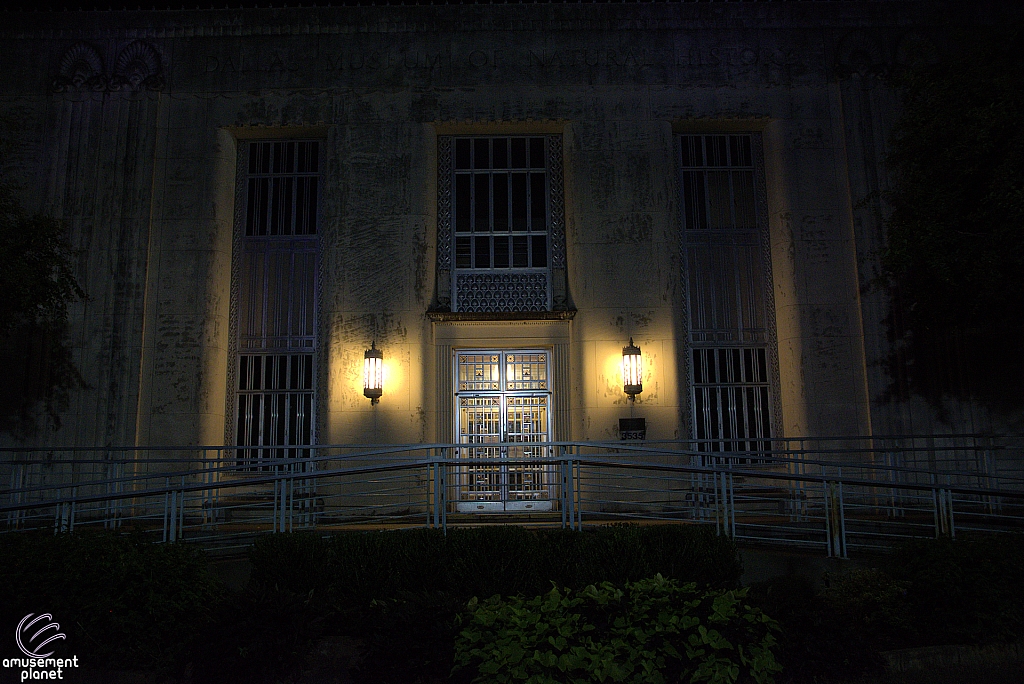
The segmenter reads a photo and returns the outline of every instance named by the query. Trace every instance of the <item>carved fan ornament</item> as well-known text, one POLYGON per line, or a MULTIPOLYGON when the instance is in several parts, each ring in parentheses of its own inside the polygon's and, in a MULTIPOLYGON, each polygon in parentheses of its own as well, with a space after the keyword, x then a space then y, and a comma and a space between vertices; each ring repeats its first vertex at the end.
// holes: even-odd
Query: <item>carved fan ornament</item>
POLYGON ((119 55, 114 66, 114 73, 111 79, 111 89, 120 89, 127 86, 134 90, 144 88, 152 91, 163 87, 163 82, 160 57, 153 46, 140 40, 136 40, 124 48, 119 55))
POLYGON ((848 34, 841 39, 837 48, 836 61, 837 75, 841 78, 847 78, 855 74, 862 77, 879 74, 883 72, 886 66, 882 48, 874 37, 860 30, 848 34))
POLYGON ((114 62, 112 74, 105 74, 102 59, 97 49, 85 43, 77 43, 67 50, 59 62, 58 73, 53 83, 54 92, 64 92, 77 89, 99 91, 140 90, 161 90, 165 84, 162 74, 162 62, 159 52, 150 44, 141 40, 135 40, 122 49, 114 62))
POLYGON ((58 69, 58 74, 53 83, 54 91, 61 92, 74 88, 93 90, 103 90, 105 86, 102 61, 97 50, 88 44, 79 43, 69 48, 60 61, 58 69))

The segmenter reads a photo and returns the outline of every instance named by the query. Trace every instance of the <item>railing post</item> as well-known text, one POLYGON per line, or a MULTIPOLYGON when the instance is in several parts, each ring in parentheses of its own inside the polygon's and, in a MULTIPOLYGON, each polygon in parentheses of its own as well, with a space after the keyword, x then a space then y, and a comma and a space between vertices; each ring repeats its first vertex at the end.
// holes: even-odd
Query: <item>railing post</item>
MULTIPOLYGON (((992 441, 990 437, 989 443, 989 447, 985 449, 983 453, 985 477, 986 486, 991 489, 997 489, 999 486, 996 469, 996 464, 992 446, 992 441)), ((989 514, 993 515, 1002 508, 998 497, 990 495, 985 497, 987 501, 989 514)))
POLYGON ((896 485, 902 482, 903 478, 899 470, 902 466, 902 461, 898 452, 885 452, 886 465, 889 470, 889 477, 891 485, 890 492, 891 515, 894 517, 905 517, 905 510, 903 504, 903 500, 896 485))
POLYGON ((293 459, 287 466, 288 479, 287 480, 287 492, 288 496, 287 503, 287 532, 294 532, 294 511, 296 462, 293 459))
POLYGON ((169 531, 164 541, 175 541, 177 537, 177 525, 178 517, 177 513, 178 499, 178 491, 172 491, 170 499, 169 531))
MULTIPOLYGON (((945 488, 937 487, 932 490, 933 495, 935 524, 935 534, 936 538, 946 538, 951 539, 955 538, 955 528, 953 512, 953 505, 952 492, 945 488)), ((932 484, 936 484, 934 472, 931 476, 932 484)))
MULTIPOLYGON (((171 505, 170 492, 165 490, 163 518, 163 532, 162 541, 167 543, 170 524, 170 517, 171 505)), ((169 489, 169 477, 165 479, 165 486, 169 489)))
POLYGON ((292 479, 291 464, 275 465, 275 471, 286 476, 274 480, 275 503, 273 532, 283 532, 288 531, 288 526, 290 522, 290 501, 289 490, 292 483, 292 479))
MULTIPOLYGON (((213 490, 212 486, 213 470, 208 454, 204 450, 202 465, 202 483, 208 487, 203 490, 202 511, 202 519, 204 528, 209 529, 215 520, 215 511, 213 501, 213 490)), ((220 460, 219 457, 215 457, 215 462, 220 460)))
POLYGON ((581 528, 581 516, 577 504, 577 489, 579 472, 574 461, 560 446, 559 451, 561 480, 562 516, 562 527, 577 530, 581 528))
POLYGON ((184 523, 185 525, 184 515, 186 503, 185 476, 182 476, 181 481, 182 488, 180 492, 178 507, 178 520, 176 540, 184 537, 184 523))
MULTIPOLYGON (((710 482, 712 493, 714 490, 714 473, 710 476, 706 473, 701 473, 696 476, 697 480, 697 519, 701 521, 705 521, 709 519, 709 496, 708 491, 710 482)), ((710 459, 704 452, 697 454, 697 466, 702 467, 710 467, 710 459)))
POLYGON ((436 504, 443 534, 446 536, 447 532, 447 508, 448 494, 447 490, 448 486, 447 480, 448 466, 446 462, 448 458, 448 448, 443 448, 441 453, 442 459, 437 465, 437 484, 438 494, 436 497, 436 504))
POLYGON ((447 487, 446 476, 447 469, 444 461, 448 450, 442 447, 438 450, 432 450, 432 455, 427 465, 427 490, 428 504, 427 521, 428 527, 441 528, 446 536, 447 487))
POLYGON ((571 515, 570 511, 571 501, 570 491, 571 485, 566 468, 567 462, 562 446, 558 447, 558 461, 560 485, 559 490, 561 502, 562 529, 568 527, 571 523, 571 515))
MULTIPOLYGON (((731 538, 735 538, 735 514, 733 477, 731 471, 727 469, 716 470, 714 474, 715 505, 716 515, 716 528, 719 535, 724 535, 731 538)), ((722 461, 718 463, 724 465, 722 461)))
POLYGON ((843 500, 842 481, 825 481, 824 486, 825 516, 828 557, 847 558, 847 546, 843 500))
MULTIPOLYGON (((106 493, 112 497, 123 492, 123 483, 118 481, 123 475, 123 464, 115 459, 110 459, 109 451, 107 455, 108 460, 105 464, 106 493)), ((104 505, 104 529, 116 529, 120 527, 122 499, 112 499, 106 501, 104 505)))
MULTIPOLYGON (((24 489, 25 471, 24 464, 14 463, 11 472, 11 491, 9 497, 9 504, 14 505, 21 504, 24 498, 24 493, 18 490, 24 489)), ((8 513, 8 517, 7 524, 10 529, 20 529, 24 510, 16 510, 8 513)))
POLYGON ((316 447, 312 447, 309 451, 310 457, 306 464, 305 471, 307 478, 304 482, 303 487, 304 505, 307 512, 303 522, 310 527, 315 528, 317 523, 317 479, 312 475, 316 472, 317 462, 317 451, 316 447))
MULTIPOLYGON (((54 529, 54 535, 65 533, 69 532, 70 512, 70 504, 67 502, 62 502, 56 507, 56 511, 54 529)), ((57 494, 60 496, 64 490, 58 490, 57 494)))
POLYGON ((578 530, 582 529, 581 487, 581 464, 578 460, 574 459, 569 461, 569 474, 572 485, 570 492, 572 504, 573 520, 573 529, 578 530))
POLYGON ((429 449, 428 454, 425 471, 425 483, 426 509, 425 526, 428 528, 434 527, 433 522, 435 514, 434 488, 436 480, 436 449, 429 449))

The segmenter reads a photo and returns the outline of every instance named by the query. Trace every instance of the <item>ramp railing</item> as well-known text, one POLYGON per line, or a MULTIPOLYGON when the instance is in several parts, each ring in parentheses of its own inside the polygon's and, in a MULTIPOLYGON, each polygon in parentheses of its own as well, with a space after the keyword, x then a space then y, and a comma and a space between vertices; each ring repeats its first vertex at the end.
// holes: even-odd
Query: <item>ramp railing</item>
POLYGON ((185 540, 213 548, 244 547, 258 534, 288 531, 428 526, 437 528, 498 523, 569 527, 630 521, 714 525, 719 532, 739 540, 819 550, 831 556, 847 557, 851 550, 881 549, 907 539, 975 532, 1024 532, 1024 476, 1003 464, 1020 463, 1020 447, 1014 444, 958 437, 954 440, 896 444, 895 438, 841 438, 828 441, 773 440, 772 448, 738 452, 722 451, 720 443, 668 442, 623 443, 563 442, 488 445, 487 450, 463 444, 357 445, 264 448, 252 459, 253 448, 208 447, 0 450, 0 510, 0 533, 44 529, 68 533, 88 528, 145 530, 158 541, 185 540))

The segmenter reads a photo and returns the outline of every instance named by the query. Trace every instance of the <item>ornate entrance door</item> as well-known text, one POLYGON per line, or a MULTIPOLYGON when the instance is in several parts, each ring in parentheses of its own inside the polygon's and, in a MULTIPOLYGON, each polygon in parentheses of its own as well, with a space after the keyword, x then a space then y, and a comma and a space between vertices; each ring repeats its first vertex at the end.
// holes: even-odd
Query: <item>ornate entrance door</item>
POLYGON ((456 353, 456 434, 459 445, 458 458, 473 461, 459 467, 456 478, 458 490, 457 510, 464 512, 551 511, 551 477, 549 464, 530 462, 549 454, 549 447, 540 445, 551 438, 550 415, 549 353, 545 350, 470 350, 456 353))

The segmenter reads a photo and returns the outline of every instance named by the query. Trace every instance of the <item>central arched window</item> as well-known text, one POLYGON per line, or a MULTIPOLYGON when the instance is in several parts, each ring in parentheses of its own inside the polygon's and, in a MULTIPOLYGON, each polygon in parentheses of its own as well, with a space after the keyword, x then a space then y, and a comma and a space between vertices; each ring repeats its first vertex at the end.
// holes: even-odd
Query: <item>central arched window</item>
POLYGON ((548 198, 545 141, 543 137, 486 138, 456 138, 454 172, 455 176, 454 193, 455 260, 457 269, 495 270, 508 269, 546 269, 548 265, 548 198))
POLYGON ((562 202, 561 135, 515 135, 511 136, 443 136, 439 138, 439 302, 441 307, 460 312, 499 312, 546 311, 565 307, 564 284, 564 231, 562 202))

